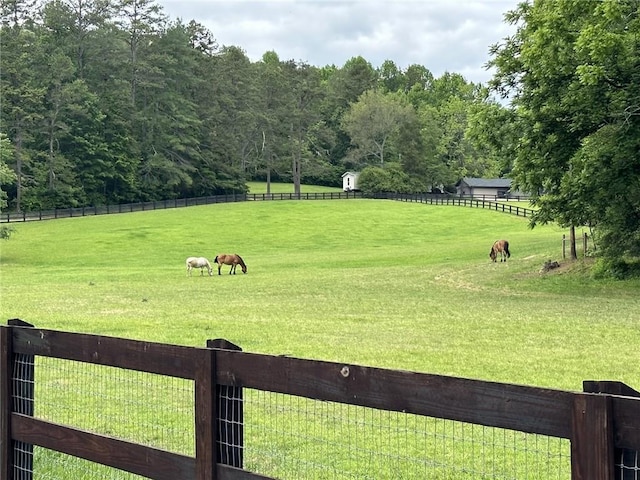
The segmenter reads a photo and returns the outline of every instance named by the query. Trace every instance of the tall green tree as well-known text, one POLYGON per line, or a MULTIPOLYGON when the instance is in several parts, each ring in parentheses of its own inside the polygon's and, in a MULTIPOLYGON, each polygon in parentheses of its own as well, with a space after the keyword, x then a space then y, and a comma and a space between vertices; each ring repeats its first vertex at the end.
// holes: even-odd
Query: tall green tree
POLYGON ((343 116, 342 127, 348 133, 355 148, 352 152, 353 157, 361 164, 377 164, 384 167, 385 156, 388 152, 390 139, 411 119, 414 112, 411 106, 403 103, 396 97, 377 90, 370 90, 363 93, 356 103, 352 104, 350 108, 343 116))
POLYGON ((405 71, 403 76, 404 80, 403 90, 405 93, 414 88, 420 91, 430 91, 433 86, 434 76, 426 67, 416 64, 411 64, 405 71))
POLYGON ((74 65, 77 76, 81 78, 85 77, 85 68, 88 61, 98 62, 100 57, 94 46, 93 36, 113 17, 116 7, 112 0, 52 0, 43 5, 43 14, 45 25, 50 31, 52 36, 58 38, 65 51, 74 65))
POLYGON ((359 97, 366 91, 377 88, 379 75, 370 63, 362 57, 358 56, 347 60, 343 66, 332 72, 326 81, 327 96, 323 109, 323 115, 328 128, 332 131, 335 141, 331 147, 330 156, 334 162, 341 162, 346 169, 354 168, 347 155, 350 147, 350 139, 342 127, 342 117, 349 108, 350 104, 357 102, 359 97))
POLYGON ((203 126, 210 132, 206 145, 210 152, 209 159, 216 188, 219 192, 244 191, 245 172, 255 163, 258 155, 256 148, 260 135, 257 117, 258 90, 255 80, 255 71, 245 52, 236 46, 222 48, 215 56, 211 57, 204 88, 210 94, 209 98, 202 98, 202 108, 206 110, 207 121, 203 126))
POLYGON ((256 150, 258 161, 253 175, 266 179, 267 193, 271 194, 271 183, 275 165, 275 159, 282 155, 282 144, 279 140, 283 134, 284 122, 288 112, 286 96, 288 88, 285 82, 285 75, 284 68, 276 52, 270 51, 264 53, 260 62, 255 64, 259 88, 257 114, 258 128, 260 133, 256 150))
POLYGON ((3 187, 3 186, 13 184, 16 179, 16 173, 10 168, 9 164, 13 159, 14 154, 11 142, 7 136, 0 132, 0 210, 1 210, 7 207, 7 193, 3 187))
POLYGON ((493 48, 493 58, 490 64, 498 71, 491 84, 495 90, 512 97, 521 135, 514 167, 515 178, 520 187, 533 194, 533 201, 540 207, 532 222, 557 222, 572 229, 579 225, 594 226, 602 253, 607 261, 615 263, 625 262, 625 256, 637 257, 640 222, 637 188, 639 175, 637 166, 638 134, 638 117, 633 114, 639 107, 638 93, 639 89, 637 37, 640 32, 638 2, 634 0, 593 2, 539 1, 530 4, 522 4, 507 16, 507 20, 519 25, 516 34, 504 43, 493 48))
POLYGON ((385 92, 395 92, 402 89, 404 86, 404 76, 393 60, 385 60, 378 70, 380 88, 385 92))
POLYGON ((501 177, 510 175, 513 168, 513 161, 516 156, 520 135, 517 122, 518 118, 514 110, 503 105, 494 100, 485 97, 484 101, 475 102, 468 113, 466 136, 478 152, 485 157, 492 166, 485 174, 501 177))
POLYGON ((318 69, 307 64, 290 61, 286 65, 286 69, 291 100, 289 116, 287 122, 289 129, 288 145, 291 158, 291 173, 295 194, 300 195, 301 191, 302 169, 312 163, 320 163, 323 159, 317 147, 317 136, 321 130, 321 123, 320 107, 323 98, 321 88, 321 78, 318 69))
POLYGON ((144 81, 148 74, 153 71, 153 67, 141 53, 141 48, 153 41, 154 36, 162 30, 167 20, 160 5, 151 0, 119 0, 117 7, 117 16, 119 20, 119 25, 126 34, 125 38, 129 48, 129 69, 130 97, 132 105, 136 104, 137 91, 140 83, 144 81))
POLYGON ((30 19, 20 17, 17 12, 15 16, 3 17, 2 32, 2 55, 0 55, 0 93, 2 100, 0 104, 0 131, 6 132, 13 145, 14 159, 9 164, 16 174, 15 192, 12 196, 12 206, 20 212, 25 206, 25 195, 34 181, 33 175, 30 169, 34 151, 32 147, 33 135, 40 125, 43 117, 43 107, 46 89, 38 73, 42 64, 47 64, 41 28, 30 19), (25 23, 12 24, 14 20, 25 23))
MULTIPOLYGON (((150 199, 172 198, 190 190, 202 159, 200 140, 201 120, 198 113, 198 106, 192 92, 199 88, 200 80, 194 75, 200 53, 191 47, 191 37, 188 28, 179 21, 169 25, 165 31, 157 35, 150 35, 147 41, 141 43, 138 50, 140 65, 144 63, 145 69, 139 78, 145 80, 136 87, 135 118, 139 124, 135 130, 141 150, 141 185, 146 197, 150 199)), ((212 194, 210 190, 201 194, 212 194)))

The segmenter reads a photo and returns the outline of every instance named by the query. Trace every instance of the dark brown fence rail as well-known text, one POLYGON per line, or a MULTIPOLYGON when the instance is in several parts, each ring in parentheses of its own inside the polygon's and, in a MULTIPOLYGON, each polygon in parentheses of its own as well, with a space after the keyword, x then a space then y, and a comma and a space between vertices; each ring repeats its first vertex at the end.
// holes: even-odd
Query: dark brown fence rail
POLYGON ((408 202, 413 202, 430 204, 435 205, 445 205, 460 206, 476 208, 483 208, 524 217, 531 217, 536 211, 513 203, 515 201, 528 201, 528 198, 513 197, 506 201, 502 198, 495 196, 464 197, 458 196, 436 195, 404 194, 386 193, 373 195, 373 198, 378 198, 408 202))
MULTIPOLYGON (((243 457, 244 445, 253 441, 245 431, 255 419, 247 420, 243 415, 243 392, 271 392, 319 402, 333 402, 415 417, 424 416, 565 439, 570 442, 570 474, 572 479, 611 480, 615 478, 638 478, 638 472, 621 465, 616 456, 621 450, 628 456, 640 450, 640 399, 627 396, 628 391, 619 386, 612 395, 588 382, 584 388, 604 393, 573 392, 328 362, 242 352, 225 341, 210 341, 204 349, 32 328, 19 321, 10 321, 9 326, 0 327, 0 477, 12 480, 33 478, 34 470, 45 466, 41 460, 35 466, 32 458, 34 446, 150 478, 163 479, 254 479, 279 478, 261 473, 265 459, 246 466, 243 457), (68 426, 38 417, 44 398, 38 397, 38 369, 43 369, 47 359, 60 359, 79 365, 94 365, 182 379, 193 383, 193 405, 195 446, 193 456, 68 426)), ((284 406, 278 403, 272 414, 279 414, 284 406)), ((55 383, 64 380, 53 374, 55 383)), ((425 463, 424 469, 436 468, 425 463)), ((482 449, 487 448, 483 438, 482 449)))
POLYGON ((456 196, 423 194, 416 195, 389 193, 381 193, 366 195, 359 192, 316 192, 297 195, 292 193, 264 194, 234 194, 138 203, 71 208, 16 212, 1 212, 0 217, 0 223, 12 223, 99 215, 137 212, 162 209, 179 208, 209 204, 254 201, 301 200, 331 200, 365 198, 383 199, 423 203, 435 205, 450 205, 483 208, 530 218, 535 211, 513 204, 521 198, 512 197, 509 202, 494 196, 471 197, 460 197, 456 196))

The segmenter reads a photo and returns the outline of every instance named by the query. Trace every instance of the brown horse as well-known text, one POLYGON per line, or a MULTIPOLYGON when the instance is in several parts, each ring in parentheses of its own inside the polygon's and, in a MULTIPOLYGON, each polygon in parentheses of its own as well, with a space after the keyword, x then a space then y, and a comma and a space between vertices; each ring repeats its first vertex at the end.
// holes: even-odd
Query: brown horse
POLYGON ((218 264, 218 274, 221 275, 221 269, 223 265, 231 265, 231 268, 229 274, 235 274, 237 265, 240 265, 243 273, 247 274, 247 267, 243 260, 239 255, 235 254, 219 254, 214 258, 214 263, 218 264))
POLYGON ((506 262, 508 257, 510 259, 509 242, 506 240, 497 240, 493 245, 490 252, 489 256, 493 262, 496 262, 497 256, 500 255, 500 261, 506 262))

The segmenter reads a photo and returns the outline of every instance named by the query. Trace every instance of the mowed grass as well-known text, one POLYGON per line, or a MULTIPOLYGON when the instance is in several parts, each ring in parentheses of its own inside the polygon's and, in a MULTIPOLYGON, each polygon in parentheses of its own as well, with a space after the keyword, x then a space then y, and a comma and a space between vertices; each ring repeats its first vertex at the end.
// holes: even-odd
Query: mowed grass
MULTIPOLYGON (((343 188, 303 184, 301 187, 301 193, 341 192, 343 188)), ((293 183, 288 183, 272 182, 270 185, 270 193, 294 193, 294 187, 293 183)), ((257 182, 247 182, 250 194, 262 194, 267 193, 267 186, 266 182, 257 182)))
POLYGON ((375 200, 242 202, 238 203, 15 224, 14 236, 0 245, 1 320, 17 317, 41 327, 203 347, 208 338, 225 338, 241 346, 245 351, 293 356, 580 391, 584 379, 618 380, 640 388, 640 365, 636 358, 640 335, 639 281, 618 282, 589 279, 581 263, 544 276, 538 273, 545 260, 560 260, 562 229, 550 225, 529 229, 527 219, 487 210, 375 200), (186 277, 185 257, 202 255, 212 259, 218 253, 239 253, 248 265, 248 275, 230 275, 224 266, 223 275, 186 277), (487 255, 493 240, 506 237, 511 243, 512 257, 506 264, 491 263, 487 255))

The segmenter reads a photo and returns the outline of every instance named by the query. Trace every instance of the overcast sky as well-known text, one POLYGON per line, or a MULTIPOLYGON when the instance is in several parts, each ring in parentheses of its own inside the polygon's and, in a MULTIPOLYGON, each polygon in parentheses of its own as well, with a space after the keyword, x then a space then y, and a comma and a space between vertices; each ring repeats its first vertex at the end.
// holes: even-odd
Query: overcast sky
POLYGON ((351 58, 361 55, 376 68, 385 60, 392 60, 401 70, 413 64, 423 65, 437 77, 448 71, 462 74, 468 81, 485 83, 492 75, 483 67, 489 59, 489 47, 514 32, 514 28, 504 22, 503 13, 516 7, 519 0, 244 0, 157 0, 171 19, 195 20, 209 29, 220 46, 233 45, 242 48, 253 62, 259 60, 266 51, 276 51, 281 61, 292 60, 301 61, 320 67, 333 64, 340 67, 351 58))

